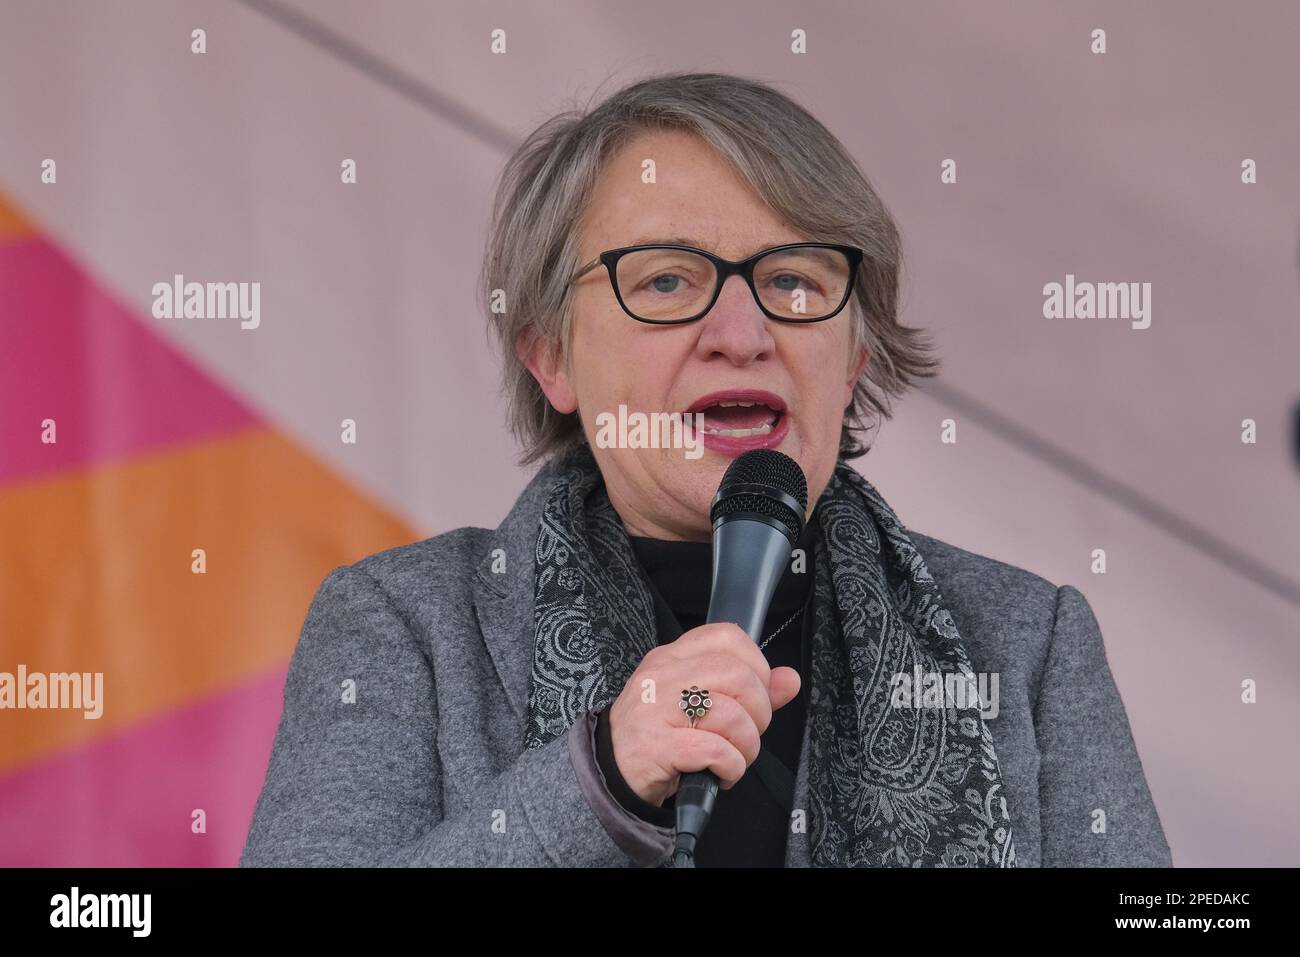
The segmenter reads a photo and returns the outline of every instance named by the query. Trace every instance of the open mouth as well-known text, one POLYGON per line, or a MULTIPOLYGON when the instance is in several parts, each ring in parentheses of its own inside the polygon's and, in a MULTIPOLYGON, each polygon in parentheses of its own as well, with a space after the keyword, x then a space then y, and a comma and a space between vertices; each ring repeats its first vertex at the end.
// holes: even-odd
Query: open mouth
POLYGON ((706 435, 740 439, 769 435, 779 428, 786 413, 785 402, 772 393, 749 390, 734 390, 706 395, 693 403, 687 412, 703 414, 701 431, 706 435))

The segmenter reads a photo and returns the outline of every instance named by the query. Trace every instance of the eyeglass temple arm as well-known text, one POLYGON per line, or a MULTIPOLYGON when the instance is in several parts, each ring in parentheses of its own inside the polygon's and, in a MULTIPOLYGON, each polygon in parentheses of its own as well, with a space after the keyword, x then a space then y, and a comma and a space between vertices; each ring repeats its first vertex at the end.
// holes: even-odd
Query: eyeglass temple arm
POLYGON ((570 283, 574 282, 601 264, 601 258, 598 256, 593 260, 574 274, 570 279, 570 283))

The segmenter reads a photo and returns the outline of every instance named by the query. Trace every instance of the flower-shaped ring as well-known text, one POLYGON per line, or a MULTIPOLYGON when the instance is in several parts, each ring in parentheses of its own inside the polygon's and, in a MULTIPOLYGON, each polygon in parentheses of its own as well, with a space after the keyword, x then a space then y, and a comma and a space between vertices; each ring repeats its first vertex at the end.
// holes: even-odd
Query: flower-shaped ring
POLYGON ((691 728, 695 728, 699 719, 703 717, 712 706, 712 701, 707 690, 702 690, 697 686, 691 686, 690 688, 682 690, 679 706, 686 714, 689 720, 691 728))

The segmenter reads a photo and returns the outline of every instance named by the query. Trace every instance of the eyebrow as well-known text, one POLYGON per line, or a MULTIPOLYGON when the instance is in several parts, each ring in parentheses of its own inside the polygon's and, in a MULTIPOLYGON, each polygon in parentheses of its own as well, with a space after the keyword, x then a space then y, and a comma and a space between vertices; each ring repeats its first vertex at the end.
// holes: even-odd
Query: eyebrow
MULTIPOLYGON (((716 244, 689 237, 672 237, 664 238, 651 236, 638 238, 623 245, 630 246, 665 244, 684 245, 712 251, 716 249, 716 244)), ((790 244, 786 241, 782 242, 760 245, 747 255, 753 255, 762 250, 790 244)))
POLYGON ((647 237, 640 237, 623 245, 631 246, 661 244, 672 244, 693 246, 699 248, 707 248, 707 244, 701 240, 689 237, 661 237, 649 236, 647 237))

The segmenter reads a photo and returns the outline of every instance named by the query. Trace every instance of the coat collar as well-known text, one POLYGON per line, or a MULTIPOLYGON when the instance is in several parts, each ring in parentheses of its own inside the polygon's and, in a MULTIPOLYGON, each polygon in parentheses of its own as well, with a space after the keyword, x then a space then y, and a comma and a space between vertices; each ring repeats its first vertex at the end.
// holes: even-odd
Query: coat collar
POLYGON ((536 542, 543 508, 551 490, 560 476, 559 462, 554 460, 542 468, 529 482, 501 524, 489 534, 486 552, 479 557, 472 586, 474 606, 483 638, 511 705, 522 723, 526 720, 532 661, 533 610, 536 542))

